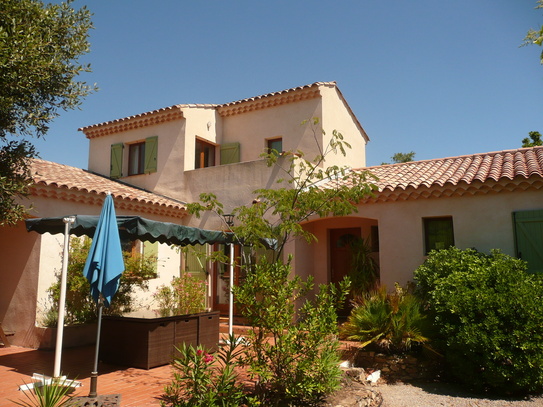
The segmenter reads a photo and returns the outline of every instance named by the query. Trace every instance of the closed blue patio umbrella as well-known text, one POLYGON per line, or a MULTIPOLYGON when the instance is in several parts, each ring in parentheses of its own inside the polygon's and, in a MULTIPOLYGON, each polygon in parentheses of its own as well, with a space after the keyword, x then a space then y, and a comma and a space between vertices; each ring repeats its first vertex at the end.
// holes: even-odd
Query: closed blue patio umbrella
POLYGON ((83 272, 90 284, 91 295, 98 305, 98 323, 96 349, 95 355, 94 368, 91 374, 91 384, 89 397, 96 397, 97 377, 98 373, 97 371, 100 337, 102 310, 103 305, 109 308, 113 296, 117 292, 121 276, 124 270, 124 264, 122 251, 114 204, 112 196, 108 194, 104 202, 83 272))

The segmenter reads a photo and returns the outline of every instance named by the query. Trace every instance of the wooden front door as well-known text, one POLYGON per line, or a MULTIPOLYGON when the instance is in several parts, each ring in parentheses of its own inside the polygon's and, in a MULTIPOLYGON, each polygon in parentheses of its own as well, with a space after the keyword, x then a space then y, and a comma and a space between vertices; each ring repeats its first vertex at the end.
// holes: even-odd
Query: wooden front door
MULTIPOLYGON (((352 253, 352 249, 350 244, 353 240, 361 238, 361 228, 345 228, 343 229, 330 229, 329 234, 330 271, 330 283, 339 283, 346 276, 351 272, 352 253)), ((337 311, 341 315, 348 315, 350 307, 347 300, 343 309, 337 311)))

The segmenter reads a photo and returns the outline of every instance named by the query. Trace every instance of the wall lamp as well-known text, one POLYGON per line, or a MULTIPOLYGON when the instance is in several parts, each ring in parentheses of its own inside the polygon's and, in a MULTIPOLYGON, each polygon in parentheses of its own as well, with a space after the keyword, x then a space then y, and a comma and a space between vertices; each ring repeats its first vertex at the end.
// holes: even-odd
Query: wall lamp
POLYGON ((230 227, 232 227, 234 224, 234 219, 235 215, 233 214, 224 214, 223 217, 226 224, 230 227))

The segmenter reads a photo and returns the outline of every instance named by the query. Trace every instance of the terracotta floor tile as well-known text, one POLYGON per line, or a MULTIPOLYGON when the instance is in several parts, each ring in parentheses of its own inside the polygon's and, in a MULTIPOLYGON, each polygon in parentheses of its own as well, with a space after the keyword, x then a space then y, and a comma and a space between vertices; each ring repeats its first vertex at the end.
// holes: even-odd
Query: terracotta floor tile
MULTIPOLYGON (((163 392, 163 387, 170 382, 170 366, 163 366, 148 370, 124 367, 99 363, 97 389, 98 394, 121 394, 121 406, 126 407, 131 406, 135 407, 154 406, 160 406, 158 398, 163 392)), ((32 374, 37 373, 49 375, 53 374, 54 360, 54 351, 47 351, 21 348, 12 346, 8 348, 0 348, 0 407, 10 407, 14 405, 9 400, 20 400, 24 397, 18 389, 23 383, 30 383, 32 374)), ((78 396, 88 396, 90 381, 90 373, 92 369, 94 360, 94 346, 78 348, 64 349, 62 356, 61 371, 71 379, 76 379, 82 383, 82 387, 76 389, 74 394, 78 396)))

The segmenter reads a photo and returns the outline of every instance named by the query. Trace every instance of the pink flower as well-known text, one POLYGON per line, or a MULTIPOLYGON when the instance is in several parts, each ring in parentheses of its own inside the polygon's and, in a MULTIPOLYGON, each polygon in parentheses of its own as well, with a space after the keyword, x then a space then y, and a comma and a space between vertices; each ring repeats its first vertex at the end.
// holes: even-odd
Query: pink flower
POLYGON ((201 356, 203 354, 203 350, 199 349, 200 350, 197 350, 196 354, 198 355, 196 356, 201 356))
POLYGON ((204 362, 207 363, 209 363, 213 361, 214 359, 213 355, 207 354, 206 354, 204 358, 204 362))

